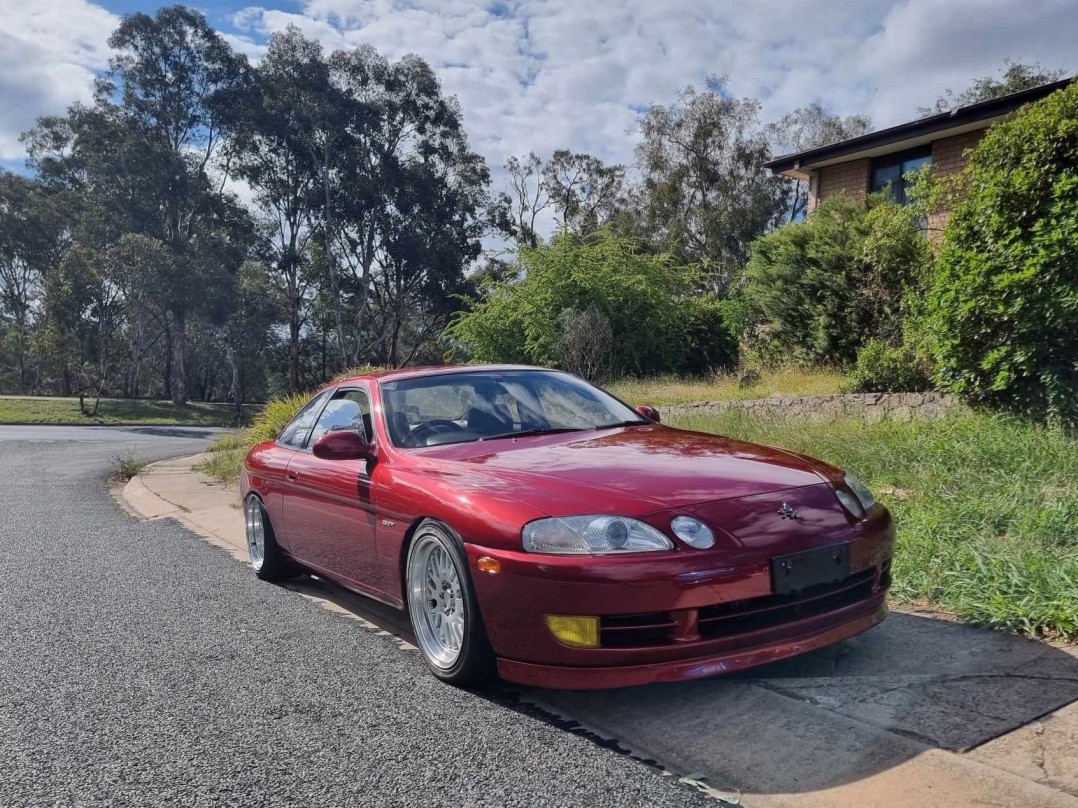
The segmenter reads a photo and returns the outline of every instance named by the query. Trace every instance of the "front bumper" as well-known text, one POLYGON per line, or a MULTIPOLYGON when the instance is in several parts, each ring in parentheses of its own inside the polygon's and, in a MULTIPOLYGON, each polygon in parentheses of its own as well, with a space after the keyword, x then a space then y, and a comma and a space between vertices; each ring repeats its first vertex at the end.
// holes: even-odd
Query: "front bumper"
POLYGON ((546 665, 502 659, 497 661, 499 675, 506 680, 525 685, 548 688, 581 690, 615 688, 659 682, 670 682, 704 678, 765 664, 821 648, 857 635, 880 623, 887 615, 885 592, 870 600, 830 617, 839 621, 822 628, 808 624, 788 626, 796 633, 790 638, 700 657, 647 664, 604 667, 577 667, 546 665))
POLYGON ((850 578, 794 595, 772 594, 769 552, 731 564, 731 554, 720 549, 632 555, 582 558, 547 556, 466 545, 482 616, 503 678, 537 686, 578 689, 611 687, 704 677, 762 664, 825 646, 867 630, 885 618, 894 532, 889 515, 883 510, 842 537, 833 536, 826 541, 845 540, 850 546, 850 578), (544 614, 591 615, 600 617, 600 646, 595 648, 570 647, 559 642, 545 625, 544 614), (497 559, 501 570, 494 575, 477 570, 476 561, 483 556, 497 559))

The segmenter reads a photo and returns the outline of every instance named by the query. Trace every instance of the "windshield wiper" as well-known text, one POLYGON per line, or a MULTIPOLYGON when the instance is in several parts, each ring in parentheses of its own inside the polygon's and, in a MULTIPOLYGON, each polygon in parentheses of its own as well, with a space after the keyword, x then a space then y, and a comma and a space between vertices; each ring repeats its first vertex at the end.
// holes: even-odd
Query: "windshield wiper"
POLYGON ((521 431, 504 433, 491 436, 486 436, 478 438, 479 442, 498 439, 523 437, 537 435, 553 434, 573 432, 587 431, 581 428, 536 428, 521 431))
POLYGON ((621 427, 638 426, 649 425, 652 422, 641 420, 628 420, 609 424, 605 424, 594 427, 592 429, 597 430, 621 427))

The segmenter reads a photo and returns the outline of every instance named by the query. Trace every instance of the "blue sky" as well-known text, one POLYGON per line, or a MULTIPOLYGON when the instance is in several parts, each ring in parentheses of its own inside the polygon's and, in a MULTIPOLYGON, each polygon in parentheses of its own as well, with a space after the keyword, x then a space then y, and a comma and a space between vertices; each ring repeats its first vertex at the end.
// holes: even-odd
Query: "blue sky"
MULTIPOLYGON (((815 100, 840 114, 868 113, 878 127, 907 120, 947 88, 962 89, 972 77, 996 71, 1006 59, 1032 61, 1077 72, 1078 3, 1066 0, 741 0, 203 0, 192 3, 240 50, 257 60, 269 35, 292 22, 330 49, 372 44, 394 59, 412 51, 426 58, 438 72, 447 91, 459 97, 472 143, 496 171, 508 155, 534 150, 543 156, 560 147, 589 152, 609 161, 631 162, 640 112, 653 103, 670 103, 685 84, 703 85, 709 74, 727 74, 732 93, 759 98, 765 120, 815 100)), ((89 99, 93 76, 108 62, 107 37, 121 15, 138 10, 152 12, 160 4, 133 0, 0 0, 0 163, 11 168, 23 162, 18 137, 39 115, 59 113, 72 101, 89 99)))

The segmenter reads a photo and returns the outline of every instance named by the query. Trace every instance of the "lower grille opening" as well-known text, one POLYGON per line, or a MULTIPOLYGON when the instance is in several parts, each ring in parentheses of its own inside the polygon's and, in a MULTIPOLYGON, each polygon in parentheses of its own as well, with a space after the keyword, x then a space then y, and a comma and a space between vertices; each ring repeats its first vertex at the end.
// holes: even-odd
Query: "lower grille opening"
POLYGON ((782 595, 771 595, 707 607, 700 610, 700 635, 708 639, 761 630, 828 613, 865 600, 872 595, 876 570, 870 568, 838 582, 809 587, 799 592, 782 595))
MULTIPOLYGON (((890 586, 890 560, 878 568, 869 568, 838 582, 813 586, 796 593, 765 596, 704 607, 698 610, 700 639, 714 639, 777 627, 791 622, 826 614, 868 599, 877 589, 875 585, 878 572, 880 590, 890 586)), ((671 644, 670 631, 676 626, 672 616, 665 612, 604 616, 601 620, 601 647, 613 648, 657 646, 671 644)))

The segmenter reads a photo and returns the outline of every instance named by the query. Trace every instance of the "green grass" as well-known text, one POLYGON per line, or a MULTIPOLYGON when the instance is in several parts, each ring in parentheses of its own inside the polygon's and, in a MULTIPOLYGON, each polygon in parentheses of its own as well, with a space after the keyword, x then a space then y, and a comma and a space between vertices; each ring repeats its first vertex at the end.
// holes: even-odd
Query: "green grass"
POLYGON ((221 482, 232 484, 238 483, 244 459, 252 444, 245 443, 233 445, 231 439, 238 436, 229 436, 220 440, 209 448, 209 455, 206 460, 194 466, 194 470, 205 474, 221 482))
POLYGON ((130 451, 118 453, 113 456, 113 469, 109 478, 117 482, 127 482, 139 474, 149 461, 130 452, 130 451))
MULTIPOLYGON (((190 402, 186 407, 178 408, 168 401, 137 399, 101 399, 96 418, 82 414, 77 398, 47 397, 0 396, 0 424, 104 425, 123 424, 214 426, 229 426, 235 423, 234 405, 227 403, 190 402)), ((258 407, 249 405, 245 407, 245 417, 254 416, 258 407)))
POLYGON ((275 439, 310 398, 310 394, 301 393, 288 395, 269 402, 258 412, 250 426, 241 432, 224 436, 209 447, 210 457, 194 467, 194 470, 204 473, 222 482, 234 484, 238 483, 243 462, 247 452, 253 445, 275 439))
POLYGON ((602 386, 623 400, 634 405, 648 404, 658 406, 708 401, 765 398, 773 394, 806 396, 837 394, 846 378, 843 374, 828 370, 789 368, 762 371, 760 382, 743 388, 739 385, 738 374, 719 374, 702 378, 688 378, 671 375, 655 377, 621 379, 602 386))
POLYGON ((1078 639, 1078 439, 1058 430, 1031 425, 1009 417, 970 413, 932 422, 865 424, 857 419, 820 424, 796 420, 761 420, 739 411, 714 415, 683 415, 667 418, 671 425, 727 435, 799 451, 843 467, 870 485, 895 516, 899 536, 894 568, 894 595, 902 602, 930 606, 974 622, 1035 636, 1078 639))

